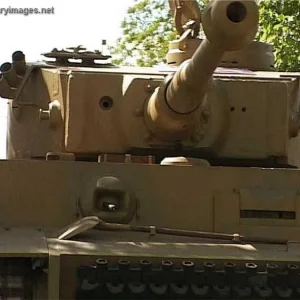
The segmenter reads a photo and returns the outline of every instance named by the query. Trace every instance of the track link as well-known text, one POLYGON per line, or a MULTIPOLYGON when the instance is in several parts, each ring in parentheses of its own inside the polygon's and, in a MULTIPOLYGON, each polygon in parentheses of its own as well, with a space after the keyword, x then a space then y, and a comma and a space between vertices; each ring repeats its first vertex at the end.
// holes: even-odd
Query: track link
POLYGON ((0 258, 0 299, 7 300, 11 299, 18 300, 32 299, 32 267, 30 259, 16 258, 0 258))
POLYGON ((155 265, 149 260, 142 260, 138 265, 132 264, 127 260, 120 260, 116 266, 103 259, 98 259, 94 265, 88 266, 82 266, 78 268, 78 275, 79 287, 77 293, 77 299, 300 299, 300 266, 293 263, 276 265, 276 263, 232 262, 217 263, 209 262, 195 263, 191 261, 174 262, 170 260, 165 260, 155 265))

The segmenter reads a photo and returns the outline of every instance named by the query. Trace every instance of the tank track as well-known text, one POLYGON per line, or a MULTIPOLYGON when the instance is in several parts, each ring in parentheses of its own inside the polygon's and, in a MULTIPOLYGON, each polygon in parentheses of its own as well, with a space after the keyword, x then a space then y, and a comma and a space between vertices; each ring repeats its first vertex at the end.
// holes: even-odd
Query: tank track
POLYGON ((0 299, 6 300, 11 299, 19 300, 32 299, 32 267, 30 259, 16 258, 0 258, 0 299))
POLYGON ((121 260, 115 265, 111 264, 106 260, 99 258, 93 266, 80 266, 77 273, 79 284, 77 292, 77 299, 300 299, 300 270, 299 265, 292 263, 281 264, 271 263, 237 262, 229 261, 220 263, 208 262, 202 262, 200 266, 192 261, 173 262, 167 259, 155 265, 149 260, 142 260, 139 264, 134 266, 128 260, 121 260))

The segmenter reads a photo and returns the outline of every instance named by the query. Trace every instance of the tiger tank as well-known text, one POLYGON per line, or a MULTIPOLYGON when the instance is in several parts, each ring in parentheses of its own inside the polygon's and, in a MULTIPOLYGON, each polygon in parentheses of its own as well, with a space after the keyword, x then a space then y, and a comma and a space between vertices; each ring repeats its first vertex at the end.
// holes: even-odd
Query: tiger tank
POLYGON ((287 299, 300 299, 300 151, 299 129, 300 73, 275 72, 272 46, 255 40, 259 21, 259 7, 255 0, 213 0, 201 12, 195 1, 170 1, 179 39, 170 42, 166 64, 152 67, 136 67, 114 66, 101 51, 88 51, 80 46, 44 53, 45 61, 27 64, 24 52, 18 50, 12 54, 12 61, 1 64, 0 94, 8 103, 7 159, 0 161, 1 194, 0 207, 1 230, 0 257, 1 299, 287 299), (205 35, 199 39, 200 28, 205 35))

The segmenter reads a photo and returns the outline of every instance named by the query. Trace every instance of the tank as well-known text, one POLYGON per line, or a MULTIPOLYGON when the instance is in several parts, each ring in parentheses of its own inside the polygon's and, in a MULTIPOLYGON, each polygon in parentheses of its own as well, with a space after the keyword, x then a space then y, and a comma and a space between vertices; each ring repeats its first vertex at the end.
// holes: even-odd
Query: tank
POLYGON ((81 46, 44 53, 45 61, 27 64, 23 51, 13 52, 12 61, 1 64, 0 93, 2 98, 9 99, 8 110, 7 159, 0 162, 0 201, 1 237, 0 244, 1 298, 6 299, 249 299, 299 299, 300 233, 300 148, 299 131, 300 73, 275 72, 272 46, 255 40, 259 17, 258 4, 253 0, 214 0, 201 13, 194 1, 169 1, 180 38, 170 42, 167 64, 148 68, 113 66, 108 55, 98 51, 89 51, 81 46), (206 36, 199 38, 200 28, 206 36))

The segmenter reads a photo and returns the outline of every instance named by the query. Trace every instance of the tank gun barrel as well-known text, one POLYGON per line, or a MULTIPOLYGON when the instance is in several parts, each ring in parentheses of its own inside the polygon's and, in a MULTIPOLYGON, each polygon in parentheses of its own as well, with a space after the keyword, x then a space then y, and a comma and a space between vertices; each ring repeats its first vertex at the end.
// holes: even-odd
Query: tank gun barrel
POLYGON ((209 89, 213 73, 221 61, 226 51, 236 51, 248 45, 254 38, 257 32, 259 15, 256 0, 241 0, 237 1, 223 0, 212 0, 205 10, 202 17, 203 29, 207 38, 200 45, 190 60, 183 62, 179 69, 174 75, 169 77, 165 81, 155 92, 150 99, 147 107, 146 118, 149 129, 159 138, 169 141, 174 141, 186 139, 196 122, 195 112, 196 114, 205 102, 205 96, 209 89))

